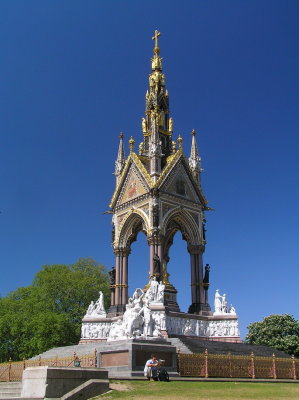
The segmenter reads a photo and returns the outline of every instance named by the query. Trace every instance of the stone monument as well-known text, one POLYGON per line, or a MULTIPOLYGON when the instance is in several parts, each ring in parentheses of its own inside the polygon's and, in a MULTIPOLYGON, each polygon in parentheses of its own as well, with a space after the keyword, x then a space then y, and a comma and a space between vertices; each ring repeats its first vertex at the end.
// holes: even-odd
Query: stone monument
POLYGON ((162 60, 158 43, 159 32, 155 30, 153 55, 151 59, 151 72, 149 76, 149 86, 145 96, 145 114, 141 122, 141 133, 143 138, 138 147, 138 155, 134 150, 135 141, 132 136, 129 141, 130 154, 125 158, 124 137, 121 132, 115 168, 116 185, 110 204, 112 216, 112 246, 116 258, 114 267, 110 272, 111 307, 105 312, 102 293, 97 301, 91 303, 83 319, 81 343, 100 341, 109 343, 136 340, 156 342, 162 342, 173 336, 187 336, 215 340, 240 342, 238 320, 234 307, 228 307, 226 295, 216 291, 214 302, 215 312, 211 311, 208 296, 210 281, 210 265, 203 266, 203 254, 206 246, 205 213, 211 210, 204 195, 201 183, 202 168, 196 138, 196 132, 192 130, 192 140, 190 156, 186 157, 183 150, 183 140, 181 136, 174 140, 174 122, 169 109, 169 95, 165 85, 165 77, 162 71, 162 60), (191 302, 187 313, 181 312, 177 299, 177 290, 170 282, 167 267, 169 260, 169 250, 173 242, 173 238, 177 231, 181 232, 190 256, 191 280, 191 302), (144 287, 136 289, 128 298, 129 256, 131 252, 131 245, 141 230, 146 235, 149 248, 149 280, 144 276, 144 287))

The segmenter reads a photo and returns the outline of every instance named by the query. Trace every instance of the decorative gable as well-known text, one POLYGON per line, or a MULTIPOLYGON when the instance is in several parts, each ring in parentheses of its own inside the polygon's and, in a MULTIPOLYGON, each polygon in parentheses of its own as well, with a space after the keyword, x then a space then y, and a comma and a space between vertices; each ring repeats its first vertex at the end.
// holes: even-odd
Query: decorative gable
POLYGON ((191 180, 189 174, 187 173, 185 165, 180 160, 169 174, 167 178, 161 187, 163 191, 195 202, 199 202, 199 197, 194 188, 194 184, 191 180))
POLYGON ((136 154, 135 153, 131 153, 126 161, 126 162, 111 200, 109 207, 113 208, 117 205, 122 204, 135 198, 149 191, 149 189, 151 186, 151 179, 148 173, 136 154))
POLYGON ((125 179, 122 185, 118 199, 116 204, 119 205, 123 204, 140 196, 148 192, 149 188, 145 180, 140 173, 134 164, 132 163, 129 169, 125 179))

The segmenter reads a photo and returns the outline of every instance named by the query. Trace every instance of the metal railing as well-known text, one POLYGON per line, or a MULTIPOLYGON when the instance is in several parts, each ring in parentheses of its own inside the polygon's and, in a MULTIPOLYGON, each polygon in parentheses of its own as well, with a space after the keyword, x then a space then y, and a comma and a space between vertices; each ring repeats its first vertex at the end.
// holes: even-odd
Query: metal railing
POLYGON ((78 355, 75 353, 71 356, 62 358, 58 357, 46 359, 40 357, 35 360, 26 360, 14 362, 10 361, 6 363, 0 363, 0 382, 21 381, 23 372, 27 367, 42 366, 48 366, 71 367, 77 366, 86 367, 96 367, 97 363, 97 351, 95 350, 92 354, 78 355))
POLYGON ((265 357, 255 356, 253 353, 249 356, 230 355, 232 354, 221 355, 209 354, 207 350, 203 353, 199 354, 186 354, 178 353, 177 356, 178 371, 181 376, 199 377, 231 378, 266 379, 290 379, 297 380, 299 377, 299 360, 293 357, 289 358, 279 358, 274 355, 271 357, 265 357))

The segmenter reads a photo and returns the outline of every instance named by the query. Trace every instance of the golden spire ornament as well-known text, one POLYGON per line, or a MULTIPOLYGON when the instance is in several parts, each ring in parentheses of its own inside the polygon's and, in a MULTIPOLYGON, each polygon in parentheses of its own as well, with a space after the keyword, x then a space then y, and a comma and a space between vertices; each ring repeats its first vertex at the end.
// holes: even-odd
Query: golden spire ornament
POLYGON ((130 153, 132 153, 134 148, 135 141, 133 137, 131 136, 129 140, 129 143, 130 153))
POLYGON ((159 50, 158 43, 158 37, 162 34, 157 30, 155 30, 155 33, 153 37, 152 36, 152 40, 155 40, 155 45, 154 52, 156 49, 159 50))
POLYGON ((183 148, 182 144, 183 142, 183 137, 182 139, 181 135, 179 135, 177 141, 177 142, 179 146, 179 150, 182 150, 183 148))

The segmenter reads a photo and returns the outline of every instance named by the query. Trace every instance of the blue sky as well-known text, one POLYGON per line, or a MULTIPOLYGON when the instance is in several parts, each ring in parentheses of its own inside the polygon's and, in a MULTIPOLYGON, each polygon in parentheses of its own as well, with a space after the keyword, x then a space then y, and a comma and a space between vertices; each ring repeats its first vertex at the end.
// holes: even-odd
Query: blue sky
MULTIPOLYGON (((10 291, 30 284, 36 272, 45 264, 73 263, 80 257, 92 257, 110 268, 115 264, 111 246, 111 218, 105 214, 114 189, 114 166, 120 130, 124 131, 126 142, 132 134, 137 142, 141 141, 141 118, 144 113, 147 83, 153 44, 151 38, 155 29, 162 31, 160 43, 174 124, 174 136, 183 135, 185 153, 189 156, 192 128, 196 129, 204 171, 202 178, 204 192, 215 212, 207 213, 207 245, 204 261, 212 266, 210 295, 211 303, 216 289, 226 293, 239 314, 242 337, 246 334, 246 325, 274 313, 291 313, 299 320, 298 255, 298 138, 299 2, 294 0, 282 1, 192 1, 7 1, 0 2, 0 38, 1 52, 0 75, 0 211, 0 251, 1 270, 0 293, 3 297, 10 291)), ((179 291, 178 299, 182 310, 186 311, 191 301, 189 259, 185 243, 177 233, 170 255, 170 278, 179 291)), ((141 234, 133 245, 129 263, 130 291, 146 283, 149 262, 145 237, 141 234)))

